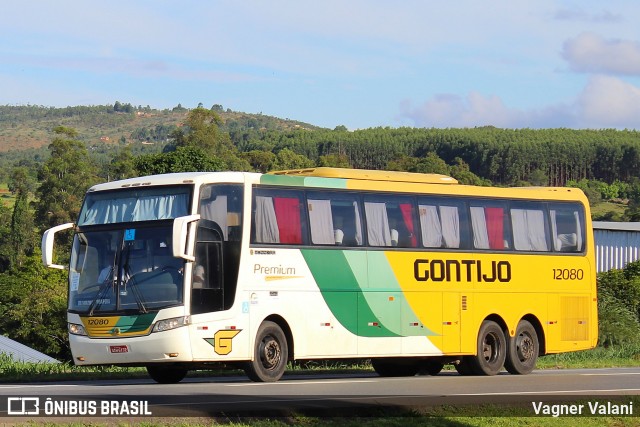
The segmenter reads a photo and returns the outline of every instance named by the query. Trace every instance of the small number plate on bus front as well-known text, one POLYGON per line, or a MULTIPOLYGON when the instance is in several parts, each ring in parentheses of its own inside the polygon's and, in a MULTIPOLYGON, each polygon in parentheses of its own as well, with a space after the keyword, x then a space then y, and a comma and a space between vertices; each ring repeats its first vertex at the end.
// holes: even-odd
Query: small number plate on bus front
POLYGON ((110 353, 127 353, 129 350, 127 346, 125 345, 111 345, 113 346, 109 346, 110 353))

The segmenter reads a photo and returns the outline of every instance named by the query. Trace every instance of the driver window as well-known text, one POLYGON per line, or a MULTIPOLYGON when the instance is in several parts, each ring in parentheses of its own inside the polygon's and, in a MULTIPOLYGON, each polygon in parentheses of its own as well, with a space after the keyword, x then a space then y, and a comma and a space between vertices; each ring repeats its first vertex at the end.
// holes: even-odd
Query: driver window
POLYGON ((201 218, 207 220, 215 222, 221 229, 224 241, 239 241, 241 236, 242 204, 242 189, 241 185, 223 184, 204 185, 201 189, 199 211, 201 218))

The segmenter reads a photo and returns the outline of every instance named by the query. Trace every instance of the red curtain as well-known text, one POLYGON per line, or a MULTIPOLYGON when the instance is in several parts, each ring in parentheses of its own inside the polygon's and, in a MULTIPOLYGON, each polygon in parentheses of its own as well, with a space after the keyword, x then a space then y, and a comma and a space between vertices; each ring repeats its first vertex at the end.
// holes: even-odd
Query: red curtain
POLYGON ((491 249, 497 249, 501 250, 504 249, 504 212, 502 208, 495 208, 485 207, 485 214, 489 244, 491 249))
POLYGON ((287 244, 302 244, 301 232, 300 205, 298 198, 290 198, 274 197, 274 206, 280 237, 280 243, 287 244))
POLYGON ((412 212, 412 205, 408 203, 404 204, 399 205, 402 215, 404 223, 411 237, 410 238, 411 247, 417 247, 417 239, 414 230, 414 226, 412 212))

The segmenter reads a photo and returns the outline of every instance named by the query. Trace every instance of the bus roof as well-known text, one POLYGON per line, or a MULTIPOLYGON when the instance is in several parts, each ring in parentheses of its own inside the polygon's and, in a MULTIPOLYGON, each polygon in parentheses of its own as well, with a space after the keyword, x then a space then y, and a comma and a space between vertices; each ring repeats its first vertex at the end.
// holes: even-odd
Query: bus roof
POLYGON ((268 172, 271 174, 278 175, 305 176, 348 179, 374 181, 397 182, 423 183, 434 184, 458 184, 457 180, 449 176, 438 174, 428 174, 405 172, 377 170, 367 170, 340 168, 323 167, 299 169, 268 172))
POLYGON ((91 192, 133 187, 161 185, 194 184, 198 184, 207 182, 211 182, 214 176, 216 182, 244 182, 247 176, 259 176, 259 174, 243 172, 226 171, 224 172, 197 172, 173 173, 144 176, 103 183, 92 186, 88 191, 91 192))

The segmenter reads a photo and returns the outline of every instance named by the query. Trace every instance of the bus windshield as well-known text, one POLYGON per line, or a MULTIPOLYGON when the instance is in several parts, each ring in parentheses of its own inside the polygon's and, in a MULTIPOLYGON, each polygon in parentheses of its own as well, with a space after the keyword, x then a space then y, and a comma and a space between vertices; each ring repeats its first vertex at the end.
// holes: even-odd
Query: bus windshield
POLYGON ((125 189, 92 193, 87 194, 76 225, 80 226, 154 220, 171 219, 186 215, 188 211, 191 188, 186 186, 172 186, 168 187, 145 188, 125 189))
POLYGON ((69 310, 83 314, 110 313, 126 311, 133 311, 144 313, 166 307, 182 304, 183 298, 183 260, 173 257, 171 237, 172 225, 171 221, 163 221, 152 226, 140 226, 105 230, 80 231, 75 235, 72 248, 69 279, 69 310))

